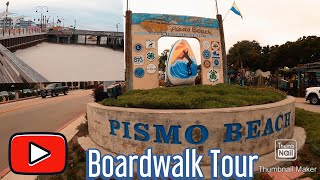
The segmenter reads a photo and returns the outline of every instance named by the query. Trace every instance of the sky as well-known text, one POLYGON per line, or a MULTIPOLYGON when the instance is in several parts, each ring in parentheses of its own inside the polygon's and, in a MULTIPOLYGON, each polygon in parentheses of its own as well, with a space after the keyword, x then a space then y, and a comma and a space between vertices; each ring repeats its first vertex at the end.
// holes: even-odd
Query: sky
MULTIPOLYGON (((15 13, 13 16, 23 15, 28 17, 30 19, 37 19, 41 17, 40 14, 41 8, 38 8, 38 13, 36 13, 36 6, 47 6, 49 12, 47 13, 45 8, 43 8, 43 12, 45 12, 45 15, 50 16, 50 22, 52 22, 55 16, 55 23, 57 20, 57 15, 61 19, 65 19, 64 22, 65 26, 74 25, 76 19, 76 27, 80 29, 97 30, 116 31, 116 24, 120 23, 119 27, 119 31, 123 31, 123 5, 121 0, 8 0, 10 4, 9 5, 9 12, 15 13)), ((6 5, 7 0, 3 0, 5 1, 0 1, 0 11, 2 12, 6 10, 6 5)))
MULTIPOLYGON (((319 10, 320 4, 320 0, 237 0, 235 1, 243 16, 243 19, 230 11, 228 15, 225 16, 235 0, 218 0, 219 13, 225 18, 224 22, 224 26, 226 45, 227 50, 237 42, 243 40, 257 40, 262 46, 271 45, 281 45, 288 41, 296 41, 299 37, 313 35, 320 36, 320 15, 319 10)), ((130 10, 134 13, 152 13, 184 15, 214 18, 216 17, 216 8, 214 0, 198 0, 194 1, 190 0, 130 0, 129 5, 130 10)), ((167 45, 165 42, 159 44, 159 51, 162 51, 160 49, 170 48, 172 43, 168 41, 167 45)), ((125 1, 123 5, 127 5, 125 1)))

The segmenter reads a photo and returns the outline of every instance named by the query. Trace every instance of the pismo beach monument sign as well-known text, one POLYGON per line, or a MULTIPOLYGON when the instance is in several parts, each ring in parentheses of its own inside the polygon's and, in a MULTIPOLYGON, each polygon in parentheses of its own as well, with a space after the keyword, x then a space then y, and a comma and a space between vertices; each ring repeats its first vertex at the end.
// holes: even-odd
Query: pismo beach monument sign
MULTIPOLYGON (((255 154, 260 156, 259 162, 254 165, 255 170, 261 165, 269 167, 278 164, 274 157, 274 153, 276 149, 275 141, 279 139, 298 139, 298 149, 303 146, 305 139, 304 129, 295 127, 295 100, 292 96, 274 103, 252 106, 228 108, 180 110, 171 109, 167 110, 116 107, 106 106, 96 103, 88 103, 87 110, 89 139, 108 153, 120 155, 144 154, 147 149, 151 148, 153 154, 181 154, 185 149, 190 148, 196 149, 198 154, 206 154, 213 148, 219 148, 222 154, 236 155, 243 154, 255 154), (297 137, 298 132, 302 133, 297 137)), ((216 19, 172 15, 146 14, 133 14, 127 12, 127 18, 130 17, 129 26, 127 26, 126 39, 130 43, 126 48, 126 59, 131 61, 126 61, 127 81, 131 89, 151 89, 159 87, 158 74, 158 46, 157 42, 160 37, 166 36, 193 37, 199 40, 201 52, 201 67, 202 85, 213 85, 224 82, 223 73, 223 63, 220 37, 219 24, 216 19)), ((194 68, 194 56, 186 40, 179 40, 174 45, 169 56, 167 66, 167 75, 171 84, 183 84, 193 78, 196 72, 194 68)), ((210 168, 211 161, 209 156, 205 156, 201 162, 206 178, 210 178, 210 168)))
MULTIPOLYGON (((127 79, 129 89, 150 89, 159 87, 158 80, 159 76, 157 67, 159 63, 158 58, 158 40, 162 37, 180 37, 195 38, 200 42, 201 62, 201 74, 202 80, 201 84, 210 85, 219 83, 223 83, 222 50, 220 40, 219 24, 217 19, 204 18, 198 17, 158 14, 154 14, 134 13, 129 15, 131 18, 130 24, 131 24, 130 43, 132 47, 127 55, 128 57, 126 69, 132 73, 127 79)), ((197 74, 197 63, 192 51, 187 41, 181 40, 176 42, 170 53, 167 65, 167 76, 171 84, 180 85, 187 83, 192 84, 197 74)))

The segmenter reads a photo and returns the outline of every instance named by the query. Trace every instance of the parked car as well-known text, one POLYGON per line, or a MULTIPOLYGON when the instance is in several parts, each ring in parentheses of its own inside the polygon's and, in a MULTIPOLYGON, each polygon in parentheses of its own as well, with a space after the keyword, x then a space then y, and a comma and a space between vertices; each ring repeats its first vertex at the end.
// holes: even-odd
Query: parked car
POLYGON ((24 94, 31 93, 33 92, 29 89, 23 89, 22 91, 24 94))
POLYGON ((31 89, 31 92, 36 95, 40 95, 40 89, 31 89))
POLYGON ((9 100, 14 100, 16 97, 16 92, 14 91, 10 92, 8 92, 9 94, 9 100))
POLYGON ((1 91, 0 94, 1 97, 8 97, 9 95, 10 94, 6 91, 1 91))
POLYGON ((306 90, 306 94, 305 96, 307 102, 309 100, 311 104, 315 105, 320 103, 320 87, 310 87, 312 88, 307 88, 306 90))
POLYGON ((67 95, 68 91, 68 86, 62 86, 62 84, 60 83, 51 83, 53 84, 49 84, 45 89, 41 90, 41 94, 40 92, 42 98, 46 98, 46 96, 53 96, 51 97, 58 96, 60 94, 62 94, 67 95))

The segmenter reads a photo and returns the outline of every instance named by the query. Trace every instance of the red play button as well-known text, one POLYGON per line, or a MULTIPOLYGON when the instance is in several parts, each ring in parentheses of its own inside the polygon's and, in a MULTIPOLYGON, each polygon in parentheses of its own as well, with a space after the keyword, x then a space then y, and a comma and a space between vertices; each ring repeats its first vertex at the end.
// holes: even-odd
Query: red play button
POLYGON ((24 174, 28 175, 33 174, 55 174, 62 173, 66 167, 67 151, 67 143, 66 139, 62 134, 56 133, 19 133, 13 135, 10 140, 9 149, 9 163, 11 171, 17 174, 24 174))

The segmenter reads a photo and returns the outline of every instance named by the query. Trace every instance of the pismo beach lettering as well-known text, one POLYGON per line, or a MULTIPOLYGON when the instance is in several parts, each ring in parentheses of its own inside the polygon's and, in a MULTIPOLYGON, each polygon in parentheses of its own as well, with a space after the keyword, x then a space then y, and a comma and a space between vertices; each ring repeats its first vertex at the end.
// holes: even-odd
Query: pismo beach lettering
POLYGON ((213 35, 212 34, 211 32, 210 29, 205 29, 194 27, 184 27, 174 26, 171 28, 171 32, 186 32, 184 33, 191 32, 201 34, 213 35))
MULTIPOLYGON (((117 120, 109 120, 110 126, 110 134, 114 136, 122 136, 123 138, 146 142, 151 141, 155 143, 174 144, 182 144, 181 138, 185 138, 186 141, 191 144, 202 144, 208 139, 209 135, 209 131, 205 126, 201 125, 192 125, 186 128, 184 133, 184 137, 180 137, 181 125, 172 125, 167 128, 163 125, 152 125, 141 123, 132 124, 129 122, 121 122, 121 123, 117 120), (201 133, 201 138, 193 139, 192 133, 195 129, 199 129, 197 131, 201 133), (151 137, 148 131, 152 128, 156 129, 155 130, 155 137, 151 137), (132 125, 135 132, 130 131, 132 125)), ((281 114, 274 119, 268 117, 264 126, 262 124, 262 120, 255 120, 246 122, 246 127, 239 123, 224 124, 225 130, 225 135, 224 142, 235 142, 239 141, 244 138, 247 140, 271 135, 274 133, 279 132, 286 128, 290 127, 290 120, 291 112, 287 112, 289 113, 281 114), (241 133, 244 128, 246 132, 246 137, 241 133)))

